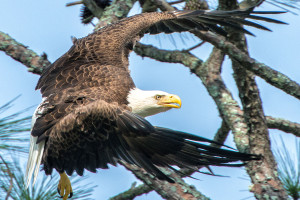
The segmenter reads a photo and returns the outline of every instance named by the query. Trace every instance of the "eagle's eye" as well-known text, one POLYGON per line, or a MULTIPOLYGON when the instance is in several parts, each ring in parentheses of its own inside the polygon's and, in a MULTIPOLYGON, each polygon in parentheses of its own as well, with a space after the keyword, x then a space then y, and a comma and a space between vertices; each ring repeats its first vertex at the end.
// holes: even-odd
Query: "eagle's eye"
POLYGON ((161 99, 162 96, 160 95, 156 95, 155 98, 157 100, 161 99))

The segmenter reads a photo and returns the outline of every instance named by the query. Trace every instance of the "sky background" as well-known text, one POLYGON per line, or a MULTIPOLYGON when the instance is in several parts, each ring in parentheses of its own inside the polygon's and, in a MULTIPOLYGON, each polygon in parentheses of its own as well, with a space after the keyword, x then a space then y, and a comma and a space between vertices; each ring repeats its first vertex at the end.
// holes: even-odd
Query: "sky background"
MULTIPOLYGON (((216 106, 199 79, 184 66, 177 64, 160 63, 150 59, 138 57, 133 52, 130 56, 130 70, 137 87, 147 90, 161 90, 179 95, 183 103, 181 109, 171 111, 147 118, 154 125, 161 126, 196 134, 212 139, 214 135, 220 126, 221 122, 216 106)), ((12 37, 40 55, 44 52, 48 55, 48 59, 53 62, 68 50, 72 45, 71 36, 82 38, 93 31, 93 25, 81 25, 79 15, 81 6, 65 7, 70 1, 53 0, 1 1, 0 22, 0 31, 7 33, 12 37)), ((247 37, 251 56, 273 68, 285 74, 295 81, 300 82, 300 74, 299 70, 300 58, 299 49, 300 17, 292 14, 283 14, 272 17, 289 23, 289 25, 277 25, 262 23, 273 30, 272 33, 249 28, 257 37, 247 37)), ((39 76, 29 73, 26 67, 12 59, 4 53, 0 51, 0 106, 19 95, 23 95, 14 104, 13 108, 4 114, 10 114, 31 106, 37 106, 41 100, 40 92, 34 90, 39 76)), ((218 167, 213 169, 215 173, 231 177, 214 177, 201 174, 193 174, 198 180, 187 178, 187 182, 194 185, 203 193, 213 199, 244 199, 253 195, 247 190, 250 182, 243 169, 218 167)), ((259 78, 255 78, 259 86, 265 114, 283 118, 300 123, 300 103, 294 98, 275 88, 259 78)), ((136 178, 122 167, 112 167, 108 170, 99 170, 97 174, 85 173, 91 177, 82 182, 82 186, 90 182, 98 185, 93 194, 94 199, 106 199, 129 188, 136 178)), ((165 49, 186 49, 200 41, 187 34, 182 35, 186 43, 185 46, 177 33, 173 37, 176 41, 176 47, 168 36, 162 34, 158 36, 147 36, 142 39, 143 43, 152 44, 165 49)), ((237 88, 235 86, 229 59, 223 67, 222 75, 228 87, 232 92, 235 99, 238 100, 237 88)), ((283 135, 286 146, 290 147, 292 153, 295 138, 291 135, 271 130, 272 139, 278 140, 278 135, 283 135)), ((211 51, 211 45, 206 44, 192 52, 201 59, 206 59, 211 51)), ((151 199, 158 200, 162 198, 153 192, 136 199, 141 200, 151 199)), ((265 3, 259 9, 270 10, 280 10, 265 3)), ((234 147, 231 134, 225 143, 234 147)), ((137 6, 131 14, 140 12, 137 6)), ((25 114, 32 115, 34 107, 25 114)))

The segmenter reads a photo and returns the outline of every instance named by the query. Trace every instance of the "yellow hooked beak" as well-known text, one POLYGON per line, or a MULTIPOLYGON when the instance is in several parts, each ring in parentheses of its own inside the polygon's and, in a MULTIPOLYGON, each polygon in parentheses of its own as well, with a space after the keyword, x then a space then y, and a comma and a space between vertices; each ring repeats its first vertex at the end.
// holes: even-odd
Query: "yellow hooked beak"
POLYGON ((179 96, 172 94, 168 95, 161 96, 161 97, 158 101, 158 105, 161 105, 165 107, 176 108, 181 108, 181 100, 179 96))

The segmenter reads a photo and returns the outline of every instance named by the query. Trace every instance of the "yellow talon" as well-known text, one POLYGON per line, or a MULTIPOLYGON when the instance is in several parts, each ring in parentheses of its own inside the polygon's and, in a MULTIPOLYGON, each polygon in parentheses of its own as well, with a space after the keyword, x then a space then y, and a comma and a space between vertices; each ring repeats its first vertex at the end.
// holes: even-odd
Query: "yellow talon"
POLYGON ((70 180, 69 179, 65 172, 60 174, 60 178, 58 186, 58 192, 63 200, 67 200, 69 196, 70 199, 73 195, 73 193, 70 180))

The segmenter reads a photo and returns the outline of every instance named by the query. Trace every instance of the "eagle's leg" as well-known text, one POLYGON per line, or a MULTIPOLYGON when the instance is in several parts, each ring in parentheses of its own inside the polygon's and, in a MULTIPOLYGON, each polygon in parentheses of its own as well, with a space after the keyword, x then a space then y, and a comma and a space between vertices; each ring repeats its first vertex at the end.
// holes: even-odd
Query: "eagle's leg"
POLYGON ((70 199, 73 195, 73 193, 70 180, 69 179, 65 172, 62 173, 60 173, 60 178, 59 182, 58 187, 57 189, 59 194, 63 200, 67 200, 69 196, 70 199))

